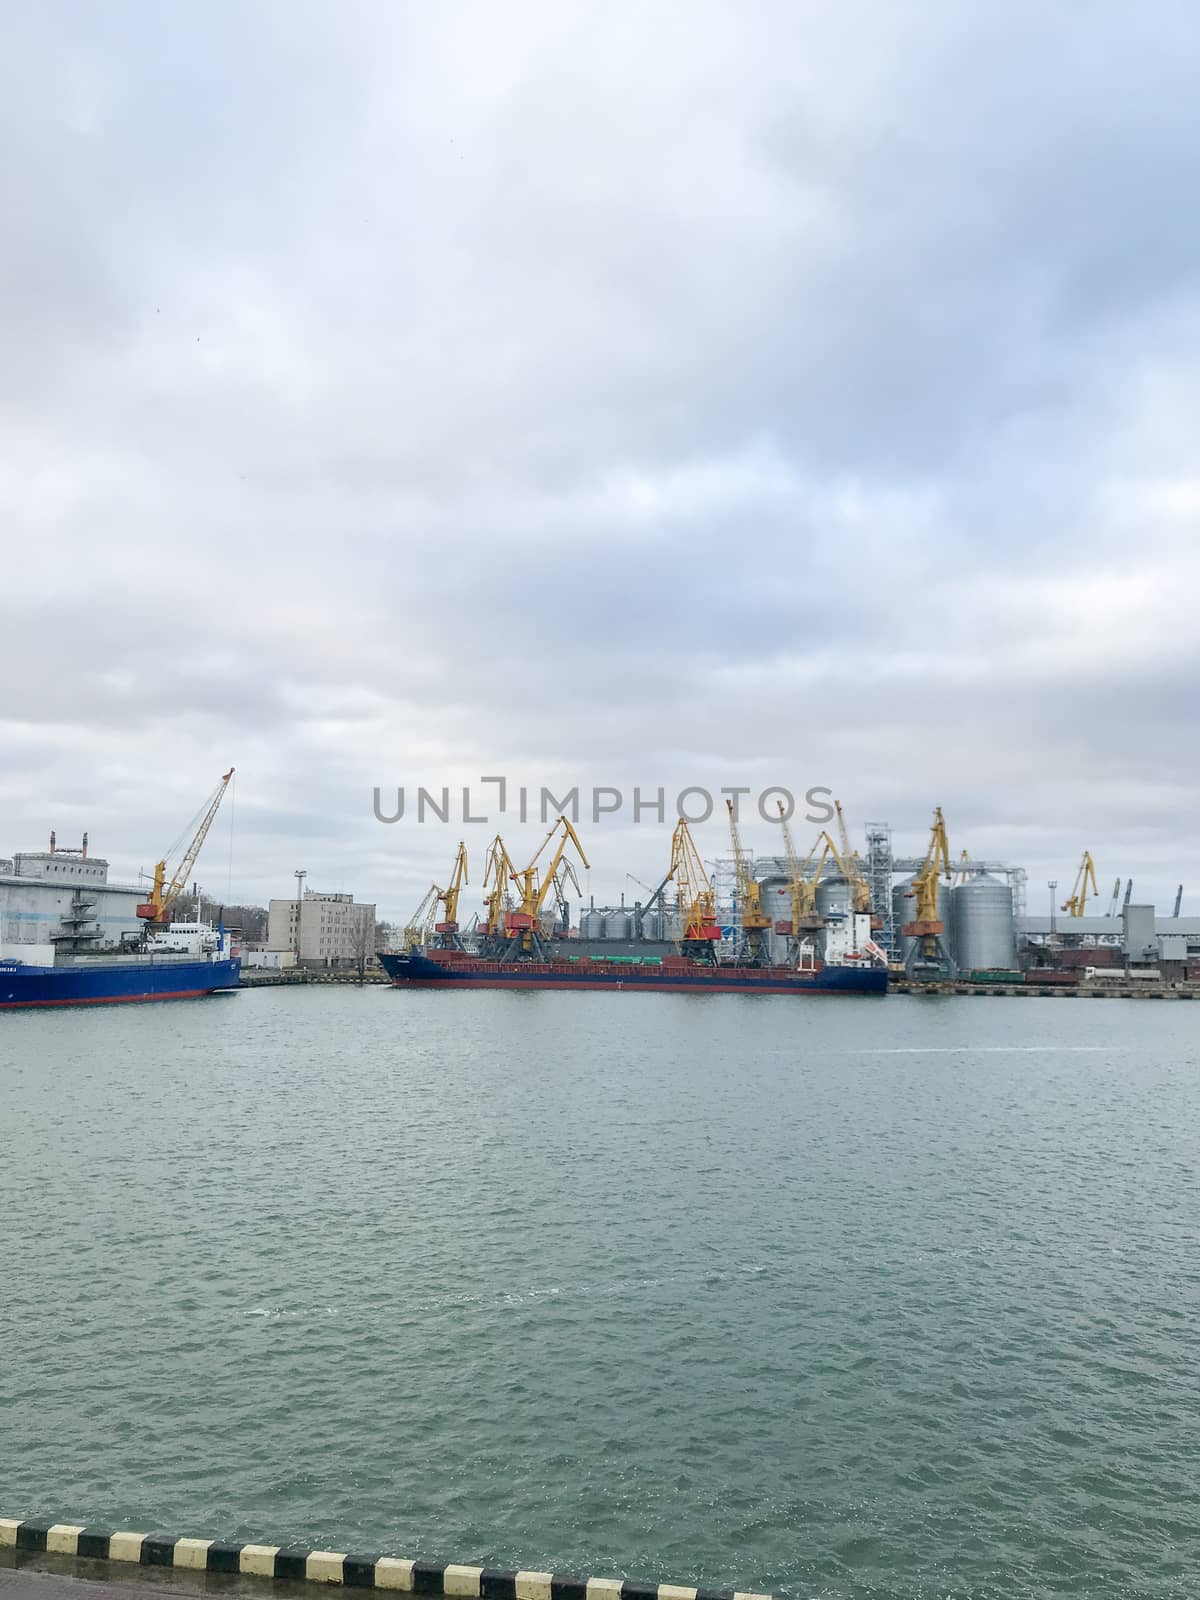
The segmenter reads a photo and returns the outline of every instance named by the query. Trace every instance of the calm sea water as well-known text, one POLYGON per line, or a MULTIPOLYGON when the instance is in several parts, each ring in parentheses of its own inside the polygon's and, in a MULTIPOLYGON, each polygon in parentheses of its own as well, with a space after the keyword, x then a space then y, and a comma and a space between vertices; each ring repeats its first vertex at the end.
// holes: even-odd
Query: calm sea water
POLYGON ((605 995, 428 995, 369 989, 249 992, 210 1002, 0 1017, 0 1512, 477 1562, 777 1590, 791 1596, 1195 1595, 1200 1554, 1200 1007, 1131 1001, 831 1000, 605 995))

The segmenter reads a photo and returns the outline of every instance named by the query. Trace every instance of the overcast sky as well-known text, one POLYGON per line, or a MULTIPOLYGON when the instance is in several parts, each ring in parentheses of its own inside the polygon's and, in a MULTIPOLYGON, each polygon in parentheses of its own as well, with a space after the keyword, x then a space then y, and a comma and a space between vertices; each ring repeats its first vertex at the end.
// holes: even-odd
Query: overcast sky
MULTIPOLYGON (((234 840, 223 815, 200 866, 206 886, 245 901, 291 892, 294 870, 405 915, 465 835, 476 861, 496 825, 377 824, 371 789, 469 783, 488 773, 537 786, 828 785, 852 821, 889 819, 901 851, 923 850, 933 805, 945 807, 952 849, 1025 862, 1037 911, 1091 847, 1106 899, 1115 875, 1200 910, 1196 804, 1200 486, 1200 34, 1193 5, 1157 3, 641 3, 92 3, 9 6, 0 72, 0 351, 0 649, 0 854, 89 833, 123 879, 154 862, 230 764, 238 765, 234 840)), ((624 817, 582 832, 598 899, 663 875, 669 831, 624 817)), ((530 854, 542 830, 508 817, 502 827, 515 858, 530 854)), ((752 814, 746 842, 773 853, 779 836, 752 814)), ((726 845, 716 820, 697 834, 710 858, 726 845)))

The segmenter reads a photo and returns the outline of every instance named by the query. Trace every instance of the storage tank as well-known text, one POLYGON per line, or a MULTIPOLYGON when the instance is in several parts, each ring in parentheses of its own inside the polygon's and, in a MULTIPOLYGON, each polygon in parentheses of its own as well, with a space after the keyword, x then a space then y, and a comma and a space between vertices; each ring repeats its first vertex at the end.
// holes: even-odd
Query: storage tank
MULTIPOLYGON (((907 963, 915 938, 903 936, 900 931, 902 926, 914 920, 916 913, 916 898, 911 893, 916 878, 910 878, 894 886, 892 893, 893 919, 897 959, 907 963)), ((945 927, 942 939, 947 950, 959 966, 954 941, 951 884, 941 877, 938 881, 938 914, 945 927)))
POLYGON ((644 915, 642 921, 642 936, 645 940, 658 941, 665 941, 673 937, 673 933, 668 924, 668 920, 664 912, 656 910, 644 915))
POLYGON ((1011 970, 1016 967, 1016 939, 1012 890, 1007 883, 985 872, 971 877, 953 889, 951 896, 952 912, 953 948, 957 965, 962 971, 1002 969, 1011 970))
POLYGON ((603 937, 608 940, 629 940, 633 934, 633 921, 632 914, 628 911, 622 909, 610 911, 604 914, 604 928, 603 937))
POLYGON ((792 899, 789 879, 772 876, 760 880, 760 902, 765 915, 770 919, 768 934, 768 949, 772 960, 781 963, 786 961, 788 950, 788 934, 775 932, 777 924, 790 923, 792 916, 792 899))
POLYGON ((846 879, 840 876, 822 876, 816 891, 816 907, 818 912, 825 916, 849 916, 852 908, 850 886, 846 879))
POLYGON ((593 910, 581 914, 580 923, 580 936, 585 939, 599 940, 605 937, 605 918, 604 913, 593 910))

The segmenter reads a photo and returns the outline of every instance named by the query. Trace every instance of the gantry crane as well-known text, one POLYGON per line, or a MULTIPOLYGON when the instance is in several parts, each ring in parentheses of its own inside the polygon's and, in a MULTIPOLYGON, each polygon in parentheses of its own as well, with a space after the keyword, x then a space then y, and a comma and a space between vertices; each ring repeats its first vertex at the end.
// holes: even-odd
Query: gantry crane
POLYGON ((945 924, 939 914, 938 900, 939 882, 951 883, 952 873, 947 835, 942 809, 939 805, 935 810, 929 845, 921 869, 915 876, 908 894, 915 899, 914 917, 900 929, 904 938, 911 940, 904 965, 910 974, 917 968, 932 969, 943 975, 953 975, 954 965, 945 936, 945 924))
POLYGON ((1071 897, 1059 908, 1064 911, 1072 918, 1082 918, 1085 914, 1089 890, 1094 895, 1098 895, 1095 864, 1090 852, 1085 849, 1076 877, 1071 897))
POLYGON ((710 963, 716 960, 716 943, 721 939, 721 930, 716 919, 715 895, 690 833, 686 819, 680 817, 673 833, 671 863, 667 881, 674 881, 678 897, 680 935, 678 943, 680 954, 710 963))
POLYGON ((136 907, 137 917, 147 920, 148 925, 161 927, 169 922, 174 905, 187 884, 190 874, 235 770, 232 766, 223 776, 206 803, 193 836, 168 884, 164 887, 167 862, 165 858, 156 863, 149 899, 136 907))
POLYGON ((1117 914, 1121 885, 1121 878, 1118 876, 1115 881, 1110 901, 1108 910, 1106 914, 1109 918, 1114 918, 1117 914))
POLYGON ((1183 893, 1183 884, 1178 885, 1172 916, 1176 918, 1180 917, 1183 893))
POLYGON ((761 886, 755 878, 749 856, 741 841, 732 800, 726 800, 735 868, 738 901, 742 935, 736 958, 743 963, 755 966, 762 965, 768 960, 767 933, 770 927, 770 919, 763 909, 761 901, 761 886))
MULTIPOLYGON (((519 901, 518 909, 506 913, 505 930, 512 941, 511 953, 529 955, 538 953, 541 940, 540 919, 542 908, 564 862, 564 855, 568 845, 572 846, 586 869, 590 865, 577 833, 569 819, 563 814, 552 826, 527 866, 511 874, 518 887, 519 901), (541 868, 538 863, 557 833, 561 836, 548 867, 541 868)), ((571 867, 571 876, 578 886, 571 867)))

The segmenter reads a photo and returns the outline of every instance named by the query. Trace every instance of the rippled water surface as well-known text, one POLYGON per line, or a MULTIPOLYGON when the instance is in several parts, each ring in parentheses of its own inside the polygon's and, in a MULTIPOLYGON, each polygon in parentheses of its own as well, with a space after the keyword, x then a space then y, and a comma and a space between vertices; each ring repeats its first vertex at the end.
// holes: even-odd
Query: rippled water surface
POLYGON ((249 992, 201 1003, 0 1017, 0 1512, 470 1561, 834 1596, 1195 1595, 1200 1554, 1200 1005, 1075 1000, 812 1000, 690 996, 430 994, 319 988, 249 992))

